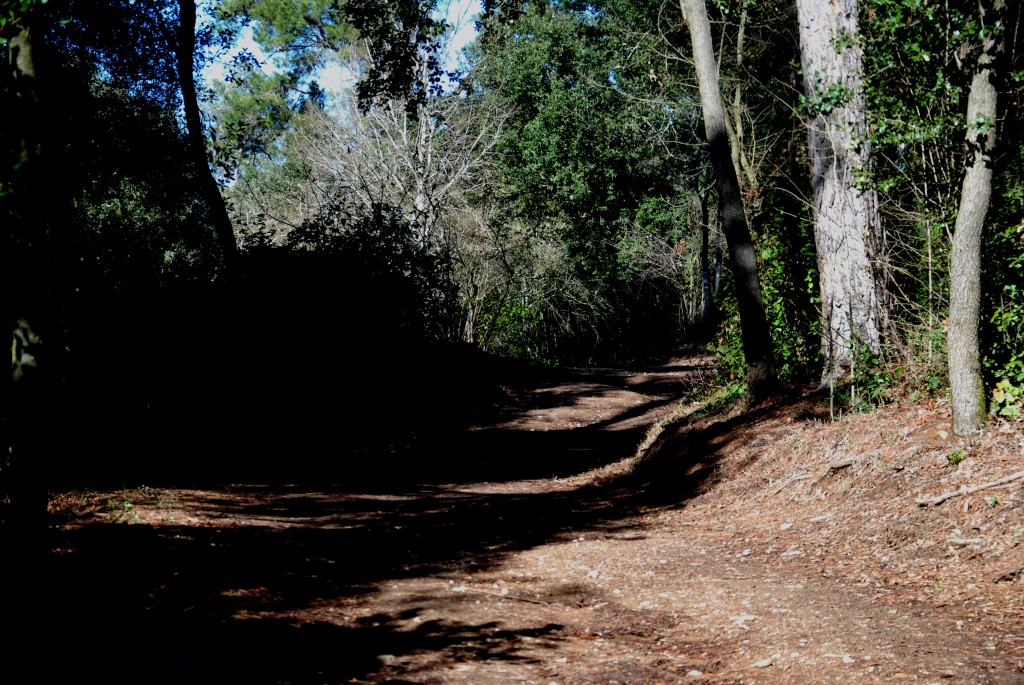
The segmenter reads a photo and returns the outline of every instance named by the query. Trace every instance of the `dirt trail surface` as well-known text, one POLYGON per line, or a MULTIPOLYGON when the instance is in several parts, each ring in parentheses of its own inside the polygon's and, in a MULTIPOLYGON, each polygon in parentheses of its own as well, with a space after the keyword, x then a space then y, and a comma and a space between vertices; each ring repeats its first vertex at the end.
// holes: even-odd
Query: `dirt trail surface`
POLYGON ((709 359, 689 358, 646 370, 567 370, 559 379, 505 390, 507 401, 492 419, 458 435, 413 447, 419 477, 413 482, 386 467, 395 451, 347 456, 386 465, 372 477, 327 486, 238 484, 215 489, 150 489, 64 493, 53 497, 51 537, 55 609, 73 634, 71 648, 43 670, 87 680, 90 673, 140 682, 295 683, 533 683, 539 685, 655 683, 1024 683, 1023 479, 952 498, 939 506, 921 507, 914 499, 994 481, 1024 470, 1024 439, 1019 424, 998 424, 968 443, 950 438, 945 407, 919 403, 826 422, 820 400, 798 399, 746 411, 704 412, 686 397, 708 371, 709 359), (637 465, 632 458, 642 442, 648 459, 637 465))

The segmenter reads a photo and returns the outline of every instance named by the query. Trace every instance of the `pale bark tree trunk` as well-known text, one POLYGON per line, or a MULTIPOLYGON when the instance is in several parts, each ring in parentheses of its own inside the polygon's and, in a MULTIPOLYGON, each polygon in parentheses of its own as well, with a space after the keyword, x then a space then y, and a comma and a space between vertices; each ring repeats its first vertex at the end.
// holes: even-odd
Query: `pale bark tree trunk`
POLYGON ((980 317, 980 284, 982 232, 992 192, 992 153, 996 144, 997 91, 994 64, 1003 43, 1002 36, 992 33, 1005 7, 1004 0, 981 0, 980 7, 982 24, 987 30, 975 67, 968 98, 966 140, 969 153, 969 162, 966 168, 950 254, 950 298, 948 344, 948 359, 952 399, 953 431, 962 436, 978 431, 986 414, 986 400, 981 371, 978 334, 980 317))
POLYGON ((705 0, 680 0, 680 6, 691 35, 693 54, 710 157, 716 175, 722 224, 733 268, 739 311, 748 387, 753 398, 759 401, 778 391, 778 381, 774 367, 772 341, 761 296, 755 253, 744 210, 735 168, 733 164, 726 131, 725 116, 705 0))
POLYGON ((416 160, 414 175, 415 188, 414 207, 415 211, 414 215, 421 246, 426 246, 430 240, 430 234, 433 224, 429 215, 429 205, 426 176, 428 163, 427 158, 430 139, 429 123, 425 116, 420 116, 417 121, 418 127, 418 133, 415 152, 416 160))
MULTIPOLYGON (((424 105, 417 104, 415 108, 418 133, 416 141, 415 162, 415 196, 414 200, 415 218, 421 246, 425 248, 429 245, 434 224, 433 218, 430 214, 430 202, 428 192, 428 182, 427 177, 429 172, 431 147, 434 140, 434 133, 424 105)), ((421 88, 426 89, 429 85, 428 63, 426 59, 422 59, 417 73, 421 88)))
POLYGON ((748 198, 748 209, 751 215, 756 215, 760 208, 760 196, 755 169, 747 152, 743 119, 744 108, 743 89, 744 80, 742 76, 744 62, 746 29, 749 17, 750 0, 745 0, 742 4, 737 28, 735 54, 736 81, 733 87, 731 110, 724 120, 731 147, 731 156, 740 184, 742 194, 748 198))
POLYGON ((861 49, 858 36, 858 0, 797 0, 802 67, 807 104, 808 150, 810 161, 817 258, 819 270, 822 316, 822 352, 824 363, 821 386, 830 387, 850 374, 856 356, 864 350, 879 355, 888 324, 887 267, 886 245, 878 208, 877 193, 866 186, 871 169, 870 146, 866 122, 861 49))
POLYGON ((203 131, 194 78, 194 66, 196 9, 194 0, 179 0, 179 19, 177 45, 177 62, 179 82, 182 94, 190 152, 201 189, 213 222, 216 238, 221 249, 225 268, 230 272, 233 264, 237 261, 238 250, 232 224, 223 198, 209 167, 206 150, 206 141, 203 131))

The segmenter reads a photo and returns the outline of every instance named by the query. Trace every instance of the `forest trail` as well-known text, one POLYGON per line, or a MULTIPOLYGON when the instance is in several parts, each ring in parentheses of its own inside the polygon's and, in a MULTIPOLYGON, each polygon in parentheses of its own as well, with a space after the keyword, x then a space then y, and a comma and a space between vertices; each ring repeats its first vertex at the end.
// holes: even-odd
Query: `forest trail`
POLYGON ((685 398, 710 370, 707 358, 688 358, 645 370, 576 369, 528 386, 503 388, 507 401, 488 421, 456 436, 418 447, 413 459, 454 466, 418 469, 421 479, 384 478, 386 467, 357 482, 324 486, 238 484, 215 489, 150 488, 116 492, 63 493, 52 498, 53 600, 74 633, 51 666, 58 674, 128 676, 149 682, 656 684, 950 683, 1007 685, 1024 682, 1021 521, 1024 504, 1020 483, 975 496, 988 507, 966 497, 945 507, 918 508, 911 495, 949 490, 951 481, 981 482, 1022 468, 1024 442, 1018 423, 965 446, 967 458, 955 471, 933 463, 948 451, 942 407, 916 405, 825 423, 814 400, 796 400, 741 413, 699 415, 685 398), (635 450, 659 420, 664 427, 648 461, 632 469, 635 450))

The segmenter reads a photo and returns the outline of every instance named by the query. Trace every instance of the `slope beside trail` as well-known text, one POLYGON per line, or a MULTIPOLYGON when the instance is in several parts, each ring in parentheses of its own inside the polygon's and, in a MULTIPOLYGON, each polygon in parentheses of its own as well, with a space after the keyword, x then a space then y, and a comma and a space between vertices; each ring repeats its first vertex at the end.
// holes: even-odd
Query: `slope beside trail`
POLYGON ((54 643, 57 658, 40 669, 81 679, 91 673, 150 682, 655 684, 660 683, 1024 683, 1023 480, 922 508, 914 500, 1024 471, 1024 440, 1019 424, 997 424, 972 442, 950 439, 944 405, 933 403, 887 407, 875 413, 825 421, 821 401, 801 398, 747 411, 702 414, 687 397, 711 371, 709 359, 694 356, 644 370, 578 369, 527 386, 503 387, 506 402, 489 420, 455 436, 412 447, 404 463, 418 463, 415 482, 386 467, 394 453, 366 451, 349 457, 379 464, 372 477, 324 486, 236 484, 213 489, 155 488, 54 494, 51 503, 52 606, 69 635, 54 643), (633 457, 642 441, 650 458, 636 466, 633 457), (954 466, 946 456, 956 450, 964 457, 954 466))

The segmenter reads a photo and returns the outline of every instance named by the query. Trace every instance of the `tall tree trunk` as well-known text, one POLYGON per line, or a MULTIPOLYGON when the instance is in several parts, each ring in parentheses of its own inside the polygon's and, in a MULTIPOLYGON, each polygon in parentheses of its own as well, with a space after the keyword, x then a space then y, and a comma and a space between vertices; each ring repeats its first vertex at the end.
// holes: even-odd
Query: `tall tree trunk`
POLYGON ((680 0, 680 6, 691 35, 694 62, 700 94, 706 135, 719 193, 722 226, 731 258, 738 302, 747 380, 750 393, 755 400, 761 400, 777 392, 778 382, 773 360, 773 347, 761 295, 754 248, 744 210, 735 168, 733 164, 726 132, 725 116, 705 0, 680 0))
POLYGON ((5 556, 0 568, 0 611, 9 625, 20 627, 10 632, 2 672, 11 671, 9 682, 26 670, 32 646, 41 637, 36 631, 38 609, 30 606, 39 596, 46 546, 48 522, 46 476, 59 426, 56 390, 59 379, 59 308, 55 300, 61 290, 56 267, 55 234, 63 225, 62 205, 66 192, 54 179, 61 177, 59 127, 55 123, 55 99, 43 88, 40 74, 48 73, 40 57, 38 42, 41 8, 29 5, 15 22, 20 31, 8 41, 0 86, 7 129, 4 142, 11 141, 13 150, 4 145, 2 151, 0 222, 4 224, 0 261, 4 279, 3 316, 12 355, 11 373, 5 377, 1 422, 3 438, 0 472, 9 502, 0 505, 0 542, 5 556), (9 150, 16 155, 12 160, 6 154, 9 150))
POLYGON ((222 252, 225 268, 230 272, 237 259, 238 250, 233 228, 225 203, 215 180, 210 170, 194 78, 194 66, 196 11, 194 0, 179 0, 179 18, 177 48, 178 77, 182 94, 190 152, 203 195, 212 219, 217 240, 222 252))
MULTIPOLYGON (((46 137, 56 135, 47 123, 53 121, 40 90, 33 26, 27 17, 21 31, 9 41, 11 92, 15 102, 4 104, 18 138, 19 156, 17 170, 3 169, 14 176, 6 199, 4 247, 5 305, 4 317, 12 353, 11 375, 7 376, 3 411, 4 443, 5 478, 10 486, 10 519, 17 543, 35 549, 36 542, 22 534, 43 535, 46 522, 46 491, 43 479, 46 439, 53 431, 53 380, 57 375, 48 354, 60 348, 52 338, 56 333, 56 290, 52 233, 58 219, 56 201, 64 195, 62 189, 53 187, 54 172, 61 167, 51 159, 55 145, 46 145, 46 137)), ((12 550, 12 558, 22 558, 12 550)), ((31 12, 37 18, 39 9, 31 12)))
POLYGON ((982 425, 986 412, 986 400, 981 371, 978 334, 980 317, 981 259, 982 232, 992 192, 992 153, 996 144, 997 96, 994 64, 1003 44, 1002 34, 993 33, 1005 8, 1005 0, 980 0, 981 21, 986 30, 974 71, 967 103, 967 129, 966 140, 970 157, 965 173, 950 255, 950 298, 948 344, 948 359, 952 398, 953 431, 962 436, 975 432, 982 425))
POLYGON ((850 374, 855 357, 864 350, 879 355, 888 323, 887 262, 886 245, 878 208, 877 192, 865 186, 871 169, 870 144, 867 131, 863 85, 862 53, 858 36, 858 0, 797 0, 801 54, 807 109, 808 140, 822 312, 822 354, 825 361, 821 385, 830 387, 850 374))

